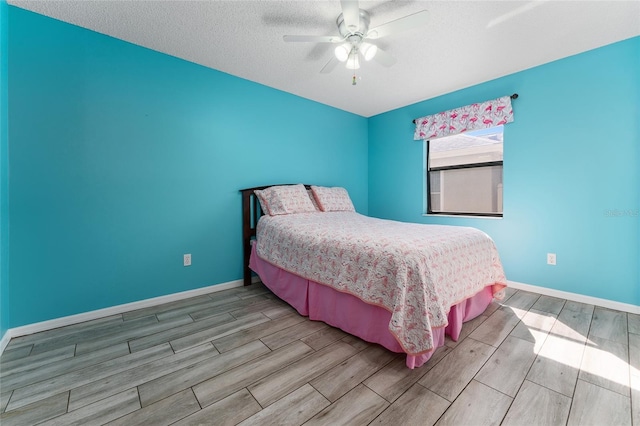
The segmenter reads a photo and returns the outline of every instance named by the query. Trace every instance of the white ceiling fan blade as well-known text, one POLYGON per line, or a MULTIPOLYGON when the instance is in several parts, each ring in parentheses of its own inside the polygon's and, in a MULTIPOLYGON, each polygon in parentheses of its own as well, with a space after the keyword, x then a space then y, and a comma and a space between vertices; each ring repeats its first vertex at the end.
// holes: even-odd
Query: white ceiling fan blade
POLYGON ((379 48, 378 48, 376 53, 372 60, 374 60, 382 65, 386 67, 390 67, 396 63, 396 58, 390 54, 379 48))
POLYGON ((335 36, 319 36, 297 35, 284 35, 282 39, 286 42, 304 42, 327 43, 338 43, 344 40, 343 38, 335 36))
POLYGON ((408 30, 426 24, 428 20, 428 12, 424 10, 381 25, 368 31, 366 37, 372 39, 377 39, 395 33, 408 30))
POLYGON ((341 0, 341 4, 344 21, 346 27, 350 32, 354 32, 359 29, 360 21, 360 16, 359 5, 357 0, 341 0))
POLYGON ((320 73, 323 74, 327 74, 331 72, 340 62, 335 56, 332 56, 332 58, 325 65, 321 70, 320 73))

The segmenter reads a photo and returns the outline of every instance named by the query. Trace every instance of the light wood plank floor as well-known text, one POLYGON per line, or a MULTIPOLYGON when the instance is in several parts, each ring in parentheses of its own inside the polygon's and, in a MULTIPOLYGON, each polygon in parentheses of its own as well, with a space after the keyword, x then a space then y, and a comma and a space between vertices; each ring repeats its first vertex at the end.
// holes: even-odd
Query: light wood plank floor
POLYGON ((11 340, 0 360, 0 424, 5 425, 141 424, 158 425, 286 425, 368 425, 640 425, 640 316, 510 289, 504 302, 494 302, 483 315, 465 324, 459 342, 447 341, 421 369, 409 370, 404 366, 404 357, 348 335, 339 330, 304 318, 270 293, 261 283, 125 313, 11 340))

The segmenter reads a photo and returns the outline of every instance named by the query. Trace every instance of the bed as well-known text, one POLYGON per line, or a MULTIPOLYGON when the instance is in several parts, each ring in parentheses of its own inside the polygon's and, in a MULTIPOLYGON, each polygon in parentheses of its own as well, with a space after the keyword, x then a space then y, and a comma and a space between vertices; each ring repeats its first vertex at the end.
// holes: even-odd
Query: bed
POLYGON ((242 190, 244 269, 244 284, 251 284, 252 270, 272 292, 295 308, 300 314, 326 323, 369 342, 377 343, 394 352, 406 354, 406 367, 417 368, 424 364, 438 347, 444 344, 446 334, 457 341, 463 324, 483 313, 493 299, 503 297, 506 280, 496 246, 491 238, 478 229, 467 227, 408 223, 372 218, 356 212, 346 189, 297 184, 255 187, 242 190))

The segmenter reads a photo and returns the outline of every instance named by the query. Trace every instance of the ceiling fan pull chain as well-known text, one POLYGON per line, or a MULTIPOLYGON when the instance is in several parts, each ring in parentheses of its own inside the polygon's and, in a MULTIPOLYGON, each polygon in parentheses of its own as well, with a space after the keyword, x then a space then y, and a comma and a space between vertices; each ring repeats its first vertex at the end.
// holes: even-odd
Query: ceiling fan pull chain
POLYGON ((356 64, 358 52, 356 47, 354 47, 353 50, 354 53, 353 58, 353 72, 352 85, 354 85, 354 87, 357 83, 356 78, 356 64))

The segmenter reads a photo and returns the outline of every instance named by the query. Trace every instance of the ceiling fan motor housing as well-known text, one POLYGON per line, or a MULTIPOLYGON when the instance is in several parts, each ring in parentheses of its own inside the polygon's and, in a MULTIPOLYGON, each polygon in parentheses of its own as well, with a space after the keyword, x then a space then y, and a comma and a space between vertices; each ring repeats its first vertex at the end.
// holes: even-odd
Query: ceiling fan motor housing
POLYGON ((358 28, 348 28, 345 23, 344 18, 342 12, 338 17, 336 21, 340 35, 346 40, 353 44, 354 44, 354 40, 357 43, 361 42, 363 38, 365 38, 369 28, 370 20, 370 16, 368 12, 364 10, 360 9, 359 12, 359 23, 358 28))

